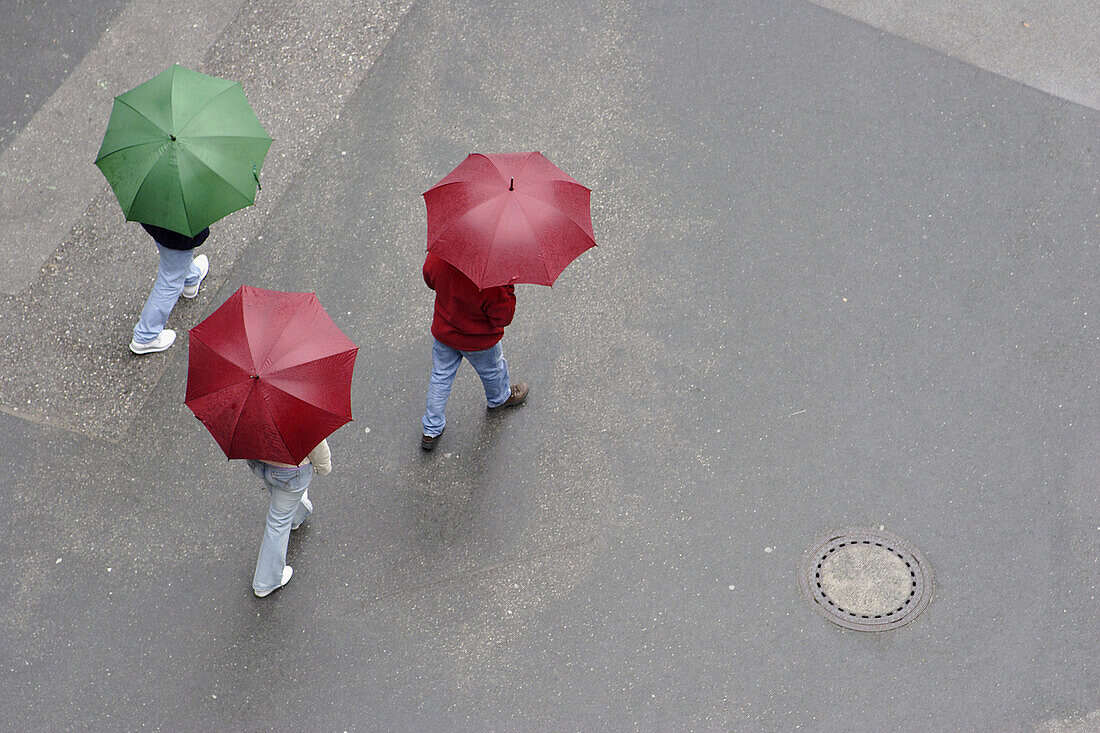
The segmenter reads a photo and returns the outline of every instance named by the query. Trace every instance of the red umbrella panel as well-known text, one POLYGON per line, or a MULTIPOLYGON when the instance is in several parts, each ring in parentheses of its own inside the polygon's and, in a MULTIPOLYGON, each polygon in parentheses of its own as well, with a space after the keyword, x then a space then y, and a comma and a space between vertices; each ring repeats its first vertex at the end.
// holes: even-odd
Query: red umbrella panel
POLYGON ((568 264, 595 243, 590 210, 590 190, 559 169, 539 152, 508 154, 471 154, 441 181, 423 194, 427 211, 427 249, 462 271, 480 288, 517 283, 552 284, 568 264))
POLYGON ((244 458, 299 464, 318 443, 351 419, 350 388, 357 348, 336 325, 313 293, 290 293, 242 286, 221 306, 190 331, 189 358, 185 404, 195 413, 230 459, 244 458))

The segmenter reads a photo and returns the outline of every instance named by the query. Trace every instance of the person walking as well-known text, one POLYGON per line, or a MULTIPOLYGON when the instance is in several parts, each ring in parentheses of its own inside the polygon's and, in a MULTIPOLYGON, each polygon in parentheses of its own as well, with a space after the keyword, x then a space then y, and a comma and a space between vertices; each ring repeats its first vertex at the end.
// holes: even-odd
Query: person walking
POLYGON ((431 330, 434 341, 432 351, 433 366, 429 381, 425 412, 422 421, 423 432, 420 446, 427 451, 433 451, 446 427, 445 408, 461 359, 466 357, 481 379, 490 411, 521 405, 528 395, 529 387, 524 383, 510 383, 507 361, 503 357, 501 342, 504 330, 512 321, 516 302, 513 284, 480 289, 461 271, 438 256, 428 252, 423 267, 423 277, 428 287, 436 292, 431 330))
POLYGON ((287 584, 293 575, 293 568, 285 563, 290 532, 297 529, 313 512, 313 506, 308 496, 308 491, 313 475, 324 476, 332 471, 331 453, 327 440, 322 440, 297 467, 291 464, 248 459, 247 464, 253 473, 263 481, 270 494, 265 528, 256 563, 252 585, 256 597, 264 597, 287 584))
POLYGON ((193 258, 193 250, 202 244, 210 236, 208 227, 192 238, 164 228, 142 223, 142 227, 152 236, 158 248, 160 257, 157 275, 152 289, 133 332, 133 337, 129 347, 132 352, 139 355, 164 351, 171 347, 176 338, 176 331, 165 327, 169 316, 180 296, 189 299, 197 297, 199 289, 209 270, 209 261, 205 254, 193 258))

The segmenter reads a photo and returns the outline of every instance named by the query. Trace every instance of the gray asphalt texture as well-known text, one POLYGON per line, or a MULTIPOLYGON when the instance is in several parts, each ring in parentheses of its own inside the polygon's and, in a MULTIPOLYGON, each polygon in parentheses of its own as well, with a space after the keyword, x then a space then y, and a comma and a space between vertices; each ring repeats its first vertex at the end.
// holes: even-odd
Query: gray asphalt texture
MULTIPOLYGON (((27 292, 1 300, 0 443, 11 470, 0 483, 6 511, 0 523, 0 728, 11 730, 497 730, 976 731, 1087 730, 1100 712, 1098 429, 1098 113, 806 3, 422 2, 380 9, 378 52, 303 151, 235 232, 203 246, 216 269, 199 299, 172 314, 182 339, 166 354, 130 359, 122 353, 148 279, 119 294, 87 277, 140 248, 105 191, 27 292), (249 584, 266 504, 255 478, 225 458, 184 405, 185 332, 241 285, 313 291, 360 350, 352 393, 356 420, 333 435, 334 472, 310 489, 316 513, 291 539, 292 583, 267 599, 254 599, 249 584), (581 256, 551 289, 524 285, 503 345, 514 378, 533 385, 524 407, 489 415, 473 370, 459 371, 441 445, 430 455, 417 447, 429 362, 431 298, 420 277, 426 227, 420 194, 469 153, 537 149, 591 189, 598 247, 581 256), (798 594, 799 556, 825 532, 849 526, 882 527, 919 547, 936 572, 932 605, 911 625, 878 635, 841 630, 822 619, 798 594), (38 338, 69 320, 84 340, 75 362, 38 338), (110 311, 85 322, 62 313, 83 293, 110 311), (80 358, 100 365, 81 388, 80 358)), ((207 68, 227 67, 249 44, 216 44, 207 68)), ((237 22, 262 29, 266 9, 249 3, 237 22)), ((258 82, 247 92, 259 108, 271 92, 258 82)))
POLYGON ((3 62, 0 66, 0 152, 11 137, 27 124, 34 113, 57 88, 72 69, 94 44, 110 22, 125 4, 124 0, 98 0, 94 2, 44 2, 40 0, 0 0, 0 16, 5 20, 0 26, 0 47, 3 51, 3 62))

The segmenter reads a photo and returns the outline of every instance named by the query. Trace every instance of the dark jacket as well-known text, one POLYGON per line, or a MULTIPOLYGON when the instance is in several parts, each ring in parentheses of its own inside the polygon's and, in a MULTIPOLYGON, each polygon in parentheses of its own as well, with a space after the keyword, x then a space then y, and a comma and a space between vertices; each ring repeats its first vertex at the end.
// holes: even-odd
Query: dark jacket
POLYGON ((495 286, 481 290, 459 270, 434 254, 428 253, 423 266, 423 276, 428 287, 436 291, 433 322, 430 330, 435 338, 444 344, 460 351, 480 351, 490 348, 502 339, 504 329, 513 319, 516 303, 513 285, 495 286))
POLYGON ((192 238, 174 231, 148 224, 142 223, 141 225, 159 245, 175 250, 188 250, 198 247, 208 238, 210 231, 208 227, 192 238))

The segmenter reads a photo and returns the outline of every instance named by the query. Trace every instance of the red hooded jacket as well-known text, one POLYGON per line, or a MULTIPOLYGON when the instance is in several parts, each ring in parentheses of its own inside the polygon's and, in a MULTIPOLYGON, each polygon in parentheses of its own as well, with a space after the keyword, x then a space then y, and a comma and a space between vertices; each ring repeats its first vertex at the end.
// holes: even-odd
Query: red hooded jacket
POLYGON ((441 343, 461 351, 480 351, 490 348, 502 339, 504 329, 513 319, 516 303, 513 285, 495 286, 481 290, 459 270, 434 254, 428 253, 423 266, 423 276, 427 285, 436 292, 433 323, 430 332, 441 343))

